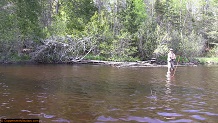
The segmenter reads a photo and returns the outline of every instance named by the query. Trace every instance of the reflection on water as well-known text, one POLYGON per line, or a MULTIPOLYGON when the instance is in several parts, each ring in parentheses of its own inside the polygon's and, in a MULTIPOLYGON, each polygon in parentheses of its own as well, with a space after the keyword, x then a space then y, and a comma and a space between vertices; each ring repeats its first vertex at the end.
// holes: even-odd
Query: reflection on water
POLYGON ((178 67, 174 76, 167 72, 167 68, 117 68, 105 66, 73 65, 28 65, 18 66, 13 65, 9 66, 0 66, 0 118, 38 118, 43 122, 62 122, 64 123, 77 122, 149 122, 153 123, 160 122, 216 122, 218 114, 218 86, 217 79, 218 67, 209 67, 205 66, 193 67, 178 67))

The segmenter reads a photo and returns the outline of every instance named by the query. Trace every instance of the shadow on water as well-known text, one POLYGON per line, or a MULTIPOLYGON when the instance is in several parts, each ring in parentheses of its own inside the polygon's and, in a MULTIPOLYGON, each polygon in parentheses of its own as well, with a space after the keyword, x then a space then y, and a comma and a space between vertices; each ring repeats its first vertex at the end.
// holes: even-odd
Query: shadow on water
POLYGON ((91 122, 149 122, 153 123, 160 122, 216 122, 218 114, 218 90, 217 75, 218 67, 209 67, 205 66, 193 67, 184 67, 178 68, 174 76, 166 72, 167 68, 119 68, 104 66, 78 65, 24 65, 22 66, 0 66, 0 118, 38 118, 43 122, 91 122))

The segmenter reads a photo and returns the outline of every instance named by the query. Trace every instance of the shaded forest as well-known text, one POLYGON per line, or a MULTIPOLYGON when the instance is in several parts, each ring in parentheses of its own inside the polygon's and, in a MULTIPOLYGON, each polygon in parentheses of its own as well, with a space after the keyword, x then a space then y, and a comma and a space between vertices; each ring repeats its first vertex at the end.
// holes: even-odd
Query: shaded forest
POLYGON ((117 61, 130 61, 147 60, 153 57, 161 60, 165 59, 169 48, 173 48, 177 54, 188 60, 203 56, 214 57, 218 56, 218 0, 1 0, 0 3, 0 62, 4 63, 22 61, 32 61, 44 63, 54 63, 74 61, 78 61, 84 59, 91 59, 117 61))

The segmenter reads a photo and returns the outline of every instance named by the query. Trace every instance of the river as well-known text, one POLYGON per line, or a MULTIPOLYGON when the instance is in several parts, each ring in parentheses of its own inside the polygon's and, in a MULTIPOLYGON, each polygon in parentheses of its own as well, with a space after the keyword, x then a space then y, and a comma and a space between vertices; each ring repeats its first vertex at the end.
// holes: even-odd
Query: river
POLYGON ((44 123, 52 122, 63 123, 98 123, 113 122, 117 123, 124 122, 147 122, 151 123, 174 122, 206 122, 213 123, 217 122, 218 112, 218 66, 178 67, 174 76, 168 76, 167 72, 167 68, 162 67, 134 68, 119 68, 107 66, 87 65, 0 65, 0 119, 22 118, 27 119, 37 118, 44 123))

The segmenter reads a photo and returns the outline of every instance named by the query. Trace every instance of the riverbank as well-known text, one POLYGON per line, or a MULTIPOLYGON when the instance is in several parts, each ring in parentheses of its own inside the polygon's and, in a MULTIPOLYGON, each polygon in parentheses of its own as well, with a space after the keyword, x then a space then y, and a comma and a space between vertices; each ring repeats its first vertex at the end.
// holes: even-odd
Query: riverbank
MULTIPOLYGON (((21 65, 38 64, 80 64, 97 65, 102 65, 116 67, 120 68, 125 67, 167 67, 167 64, 159 64, 154 62, 154 63, 149 62, 151 61, 144 61, 128 62, 121 62, 111 61, 95 60, 81 60, 79 61, 71 61, 67 62, 53 63, 42 63, 31 61, 27 61, 11 62, 3 62, 5 63, 1 62, 0 64, 7 65, 13 64, 14 65, 21 65)), ((174 65, 179 67, 186 66, 197 66, 197 64, 191 63, 181 63, 183 64, 174 65)))
MULTIPOLYGON (((167 64, 159 64, 154 62, 154 63, 149 62, 151 61, 144 61, 128 62, 121 62, 109 61, 93 60, 83 60, 79 61, 73 61, 68 63, 71 64, 84 64, 99 65, 106 65, 114 67, 167 67, 167 64)), ((197 64, 191 63, 183 63, 181 64, 175 65, 179 67, 184 66, 197 66, 197 64)))
MULTIPOLYGON (((98 65, 105 65, 115 67, 167 67, 167 63, 162 61, 163 62, 157 61, 151 62, 150 60, 146 61, 140 61, 130 62, 122 61, 124 62, 113 61, 95 60, 86 60, 70 61, 66 62, 48 63, 39 62, 24 60, 26 61, 16 61, 4 62, 0 62, 0 64, 13 64, 17 65, 32 64, 81 64, 98 65)), ((201 64, 206 65, 218 65, 218 58, 205 58, 201 57, 203 58, 196 58, 196 61, 188 62, 181 62, 177 65, 175 65, 179 67, 186 66, 196 66, 201 64)))

